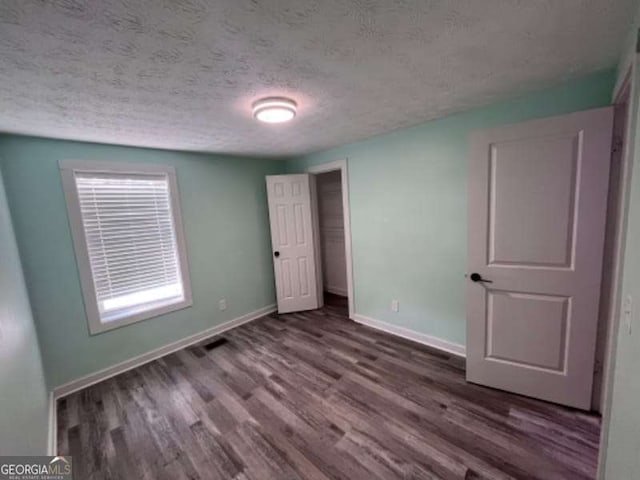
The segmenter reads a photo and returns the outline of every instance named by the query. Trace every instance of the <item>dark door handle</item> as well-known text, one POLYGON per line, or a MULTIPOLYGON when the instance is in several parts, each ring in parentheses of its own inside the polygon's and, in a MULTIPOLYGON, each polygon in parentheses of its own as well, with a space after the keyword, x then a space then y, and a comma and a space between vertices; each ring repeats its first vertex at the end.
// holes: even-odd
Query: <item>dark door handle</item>
POLYGON ((280 255, 280 252, 279 251, 275 251, 274 254, 274 255, 277 259, 280 255))
POLYGON ((483 279, 481 275, 478 273, 472 273, 470 276, 470 280, 474 282, 489 283, 493 283, 492 281, 485 279, 483 279))

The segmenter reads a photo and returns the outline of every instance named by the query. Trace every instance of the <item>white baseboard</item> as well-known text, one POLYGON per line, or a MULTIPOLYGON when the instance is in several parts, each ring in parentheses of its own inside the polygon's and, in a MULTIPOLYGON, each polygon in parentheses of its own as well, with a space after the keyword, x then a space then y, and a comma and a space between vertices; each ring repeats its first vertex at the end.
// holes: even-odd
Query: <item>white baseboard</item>
POLYGON ((324 291, 337 295, 345 297, 349 296, 348 295, 348 290, 337 287, 331 286, 324 286, 324 291))
POLYGON ((226 331, 264 316, 277 310, 276 305, 269 305, 262 308, 221 324, 184 338, 107 368, 82 377, 62 385, 54 388, 52 393, 54 401, 65 396, 94 384, 157 359, 161 357, 179 350, 199 342, 209 337, 221 334, 226 331))
POLYGON ((383 331, 387 333, 411 340, 436 349, 461 357, 466 357, 466 349, 464 345, 454 343, 422 333, 358 314, 354 314, 353 320, 364 325, 383 331))
POLYGON ((49 394, 49 415, 48 436, 47 455, 52 456, 57 456, 57 415, 56 400, 52 391, 49 394))

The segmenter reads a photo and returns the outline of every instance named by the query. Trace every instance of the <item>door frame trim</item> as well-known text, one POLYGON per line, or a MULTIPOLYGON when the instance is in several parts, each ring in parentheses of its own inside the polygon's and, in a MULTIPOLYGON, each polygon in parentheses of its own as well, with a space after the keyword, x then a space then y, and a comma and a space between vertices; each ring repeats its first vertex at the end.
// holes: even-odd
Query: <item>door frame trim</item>
MULTIPOLYGON (((341 171, 342 200, 344 224, 345 246, 345 251, 347 282, 347 288, 349 312, 349 318, 354 320, 355 312, 354 285, 353 276, 352 243, 352 239, 350 213, 350 203, 348 173, 348 158, 342 159, 321 164, 307 167, 306 172, 314 175, 334 171, 341 171)), ((317 191, 315 201, 317 202, 317 191)))
MULTIPOLYGON (((602 284, 601 293, 607 288, 609 295, 609 307, 604 321, 604 351, 601 358, 595 358, 602 361, 600 379, 600 398, 592 400, 592 407, 597 411, 603 413, 605 403, 610 394, 611 384, 610 377, 613 372, 614 356, 618 330, 618 319, 622 297, 621 289, 622 285, 622 271, 624 260, 625 247, 624 242, 626 234, 628 217, 630 169, 630 153, 632 149, 630 144, 631 112, 632 105, 631 90, 631 65, 629 65, 623 78, 612 96, 612 105, 616 108, 626 102, 624 143, 622 154, 620 158, 618 178, 613 180, 616 184, 618 191, 615 200, 617 210, 615 220, 614 243, 611 251, 603 253, 611 255, 612 263, 608 285, 602 284)), ((614 127, 616 119, 614 113, 614 127)), ((598 342, 603 340, 599 338, 598 342)))
POLYGON ((635 125, 632 115, 638 111, 637 102, 639 84, 638 75, 638 70, 640 66, 640 55, 634 51, 630 58, 625 62, 624 75, 612 94, 612 105, 618 105, 627 95, 626 127, 625 144, 620 166, 621 174, 619 181, 617 238, 612 269, 612 282, 608 287, 612 290, 610 310, 607 320, 608 336, 604 357, 601 393, 601 408, 602 420, 599 447, 597 479, 604 480, 606 467, 609 430, 611 415, 613 384, 615 375, 617 346, 620 326, 619 318, 622 296, 622 277, 624 266, 626 233, 627 229, 633 162, 635 151, 634 145, 636 136, 632 129, 635 125))

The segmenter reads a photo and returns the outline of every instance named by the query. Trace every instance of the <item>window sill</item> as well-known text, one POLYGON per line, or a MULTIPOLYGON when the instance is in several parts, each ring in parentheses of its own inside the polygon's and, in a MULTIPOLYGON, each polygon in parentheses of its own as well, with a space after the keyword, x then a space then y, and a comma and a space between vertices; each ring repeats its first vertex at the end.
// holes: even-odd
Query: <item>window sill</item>
POLYGON ((176 302, 172 301, 168 301, 159 302, 151 308, 147 308, 137 311, 130 309, 125 312, 116 312, 106 319, 97 319, 97 321, 89 322, 90 330, 90 335, 94 335, 102 333, 145 320, 163 315, 175 311, 191 307, 193 303, 191 298, 187 298, 176 302))

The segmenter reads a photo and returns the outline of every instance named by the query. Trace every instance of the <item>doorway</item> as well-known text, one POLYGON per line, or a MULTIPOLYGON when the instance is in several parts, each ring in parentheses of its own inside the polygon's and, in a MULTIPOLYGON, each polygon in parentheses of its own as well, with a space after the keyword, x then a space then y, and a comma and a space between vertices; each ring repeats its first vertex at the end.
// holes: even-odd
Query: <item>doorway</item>
POLYGON ((322 289, 326 303, 340 303, 340 299, 344 299, 345 305, 348 297, 346 269, 344 218, 342 195, 341 174, 340 169, 317 174, 316 179, 317 205, 322 276, 322 289))
POLYGON ((348 178, 346 159, 312 167, 304 174, 267 175, 266 180, 277 304, 279 313, 286 313, 322 308, 324 291, 346 301, 350 320, 354 317, 354 298, 348 178), (322 190, 320 199, 318 192, 318 176, 322 190), (323 230, 321 234, 320 217, 321 213, 323 230), (323 275, 323 262, 327 271, 323 275))
POLYGON ((353 318, 355 309, 351 247, 351 233, 347 162, 346 159, 309 167, 306 171, 315 177, 315 194, 312 199, 315 205, 314 209, 317 213, 318 233, 316 237, 319 245, 318 252, 318 263, 321 267, 318 276, 318 282, 322 287, 324 294, 336 297, 331 297, 333 301, 338 301, 342 298, 346 298, 349 309, 349 318, 353 318))

